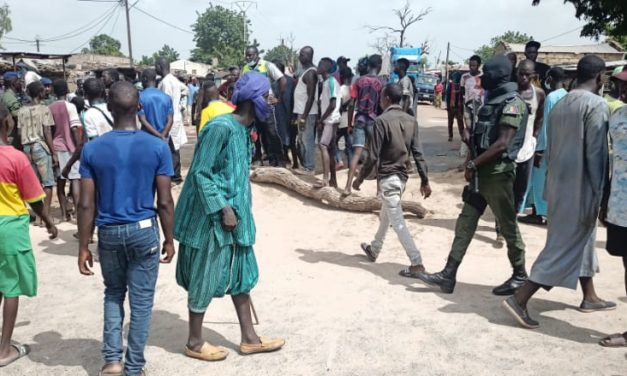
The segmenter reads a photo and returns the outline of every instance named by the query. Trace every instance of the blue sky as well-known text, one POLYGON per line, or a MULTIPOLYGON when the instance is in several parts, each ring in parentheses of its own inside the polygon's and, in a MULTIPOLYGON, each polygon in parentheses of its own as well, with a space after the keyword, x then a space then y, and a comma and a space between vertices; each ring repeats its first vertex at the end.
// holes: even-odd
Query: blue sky
MULTIPOLYGON (((539 7, 531 7, 531 0, 442 0, 436 1, 412 0, 411 5, 416 9, 431 7, 432 11, 424 20, 411 27, 407 34, 408 42, 417 45, 427 38, 431 44, 430 60, 435 60, 439 54, 444 59, 448 40, 452 46, 451 60, 461 61, 471 55, 473 49, 488 42, 490 38, 509 30, 522 31, 541 41, 563 34, 544 43, 556 45, 594 44, 593 40, 580 38, 578 30, 584 23, 575 18, 573 6, 560 0, 543 0, 539 7)), ((343 54, 353 59, 375 51, 370 47, 379 34, 372 34, 363 26, 367 24, 382 25, 395 25, 396 21, 392 9, 402 6, 405 0, 323 0, 309 1, 260 0, 248 12, 254 36, 265 50, 278 44, 281 38, 294 37, 294 46, 312 45, 316 51, 316 58, 327 56, 334 58, 343 54)), ((20 39, 31 40, 38 36, 44 39, 64 34, 87 24, 113 7, 114 3, 67 0, 5 0, 11 9, 13 29, 7 36, 20 39)), ((135 10, 131 10, 131 18, 133 51, 136 59, 143 55, 150 55, 164 44, 174 47, 182 57, 187 57, 194 46, 193 35, 158 22, 135 10)), ((137 7, 185 30, 190 30, 198 12, 205 10, 209 1, 193 0, 139 0, 137 7)), ((78 52, 99 29, 121 41, 123 53, 127 54, 125 14, 119 9, 109 20, 86 32, 69 39, 41 44, 42 52, 59 53, 78 52)), ((15 51, 19 50, 34 51, 35 45, 3 39, 5 49, 15 51)), ((230 6, 228 1, 214 1, 226 6, 230 6)))

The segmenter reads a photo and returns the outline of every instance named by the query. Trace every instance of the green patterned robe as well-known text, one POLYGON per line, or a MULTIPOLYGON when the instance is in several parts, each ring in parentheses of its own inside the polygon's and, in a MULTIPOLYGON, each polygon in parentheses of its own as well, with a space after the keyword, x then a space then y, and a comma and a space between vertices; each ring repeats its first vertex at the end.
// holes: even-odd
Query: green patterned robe
POLYGON ((193 312, 204 312, 213 297, 221 297, 227 294, 236 295, 250 292, 258 281, 258 269, 253 249, 256 233, 251 204, 251 193, 249 177, 250 159, 250 141, 248 129, 237 121, 231 114, 214 118, 200 133, 192 164, 175 210, 174 236, 180 243, 177 267, 177 283, 188 291, 188 308, 193 312), (238 219, 238 224, 232 232, 225 231, 221 224, 221 210, 227 206, 232 207, 238 219))

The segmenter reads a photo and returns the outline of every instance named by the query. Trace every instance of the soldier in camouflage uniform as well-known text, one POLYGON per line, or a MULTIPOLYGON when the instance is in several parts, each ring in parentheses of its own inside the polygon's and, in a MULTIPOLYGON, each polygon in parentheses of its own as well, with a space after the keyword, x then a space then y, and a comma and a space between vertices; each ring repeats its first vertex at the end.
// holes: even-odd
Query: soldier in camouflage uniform
POLYGON ((466 187, 463 195, 464 205, 456 223, 455 236, 445 269, 435 274, 419 273, 416 277, 431 285, 438 285, 444 293, 452 293, 455 287, 457 270, 475 233, 478 222, 486 207, 490 206, 501 228, 501 232, 507 243, 508 257, 514 270, 512 277, 492 291, 497 295, 510 295, 527 280, 527 274, 525 268, 525 247, 517 224, 513 193, 516 166, 515 158, 524 138, 528 115, 527 105, 517 92, 517 84, 510 81, 512 63, 504 56, 498 56, 485 63, 482 84, 487 93, 484 106, 479 110, 477 122, 471 135, 465 135, 478 155, 466 162, 465 177, 470 182, 476 174, 478 178, 477 191, 470 186, 466 187))

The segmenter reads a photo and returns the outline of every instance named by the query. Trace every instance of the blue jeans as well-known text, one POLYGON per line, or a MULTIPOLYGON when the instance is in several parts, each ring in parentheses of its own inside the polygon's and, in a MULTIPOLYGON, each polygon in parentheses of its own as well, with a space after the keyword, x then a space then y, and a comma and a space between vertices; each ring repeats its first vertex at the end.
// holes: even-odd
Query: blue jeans
POLYGON ((373 131, 374 127, 374 120, 368 118, 366 119, 358 117, 354 127, 352 138, 353 136, 352 143, 353 147, 359 147, 366 148, 367 144, 372 138, 373 131))
MULTIPOLYGON (((344 139, 345 149, 344 151, 347 157, 348 165, 350 165, 352 159, 353 153, 352 135, 349 133, 348 128, 339 128, 337 136, 336 141, 339 141, 343 137, 344 139)), ((341 152, 337 146, 336 149, 336 162, 343 162, 341 152)))
POLYGON ((159 268, 160 252, 160 240, 157 220, 153 218, 135 223, 113 226, 100 226, 98 232, 98 248, 101 268, 105 286, 103 347, 102 348, 103 357, 106 364, 122 361, 123 351, 123 341, 124 301, 128 288, 131 317, 125 365, 126 375, 138 375, 145 364, 144 349, 148 338, 156 283, 159 268))
POLYGON ((315 130, 317 121, 317 115, 310 115, 306 116, 305 125, 299 124, 299 129, 298 142, 300 146, 300 151, 304 168, 310 171, 315 171, 315 165, 316 148, 315 139, 316 134, 315 130))

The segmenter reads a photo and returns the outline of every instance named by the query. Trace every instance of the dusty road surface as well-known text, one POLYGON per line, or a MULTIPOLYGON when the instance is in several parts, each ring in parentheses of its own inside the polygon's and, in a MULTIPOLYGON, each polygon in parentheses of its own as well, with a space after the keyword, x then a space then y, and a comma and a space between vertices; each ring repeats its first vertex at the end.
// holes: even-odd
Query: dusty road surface
MULTIPOLYGON (((253 185, 254 209, 258 230, 256 250, 262 276, 252 296, 261 322, 256 328, 261 335, 284 336, 288 342, 282 352, 246 357, 238 355, 239 330, 230 298, 215 300, 207 313, 204 333, 210 342, 227 347, 231 353, 226 361, 213 364, 192 360, 182 355, 187 329, 186 293, 175 283, 175 264, 161 266, 149 344, 146 351, 148 374, 158 376, 183 375, 580 375, 627 375, 627 350, 601 348, 596 342, 605 334, 627 330, 627 304, 620 261, 605 254, 605 231, 601 229, 597 243, 602 272, 594 281, 601 297, 618 302, 616 311, 587 314, 577 312, 582 292, 562 289, 538 293, 529 308, 541 324, 540 330, 520 330, 500 306, 502 298, 491 295, 491 289, 510 275, 505 248, 494 248, 493 216, 486 214, 459 272, 456 292, 449 296, 396 274, 409 262, 395 235, 391 232, 377 264, 368 263, 359 248, 360 242, 371 240, 377 226, 377 215, 341 212, 270 186, 253 185)), ((0 371, 1 376, 46 375, 96 375, 101 365, 101 348, 103 287, 98 264, 93 277, 80 276, 76 266, 77 243, 72 237, 74 225, 62 223, 60 240, 48 241, 42 229, 31 227, 39 274, 39 296, 22 300, 14 339, 32 345, 31 355, 0 371)), ((423 204, 434 213, 424 220, 408 217, 408 225, 423 254, 426 266, 431 271, 441 270, 452 241, 455 222, 461 206, 462 175, 456 171, 458 141, 447 143, 445 112, 421 105, 419 113, 434 194, 423 204)), ((524 225, 520 226, 528 249, 527 260, 529 267, 543 246, 546 229, 524 225)), ((412 176, 405 199, 422 200, 418 192, 419 180, 412 176)), ((367 182, 363 194, 374 194, 374 182, 367 182)), ((184 154, 190 157, 193 146, 187 146, 184 154)))

